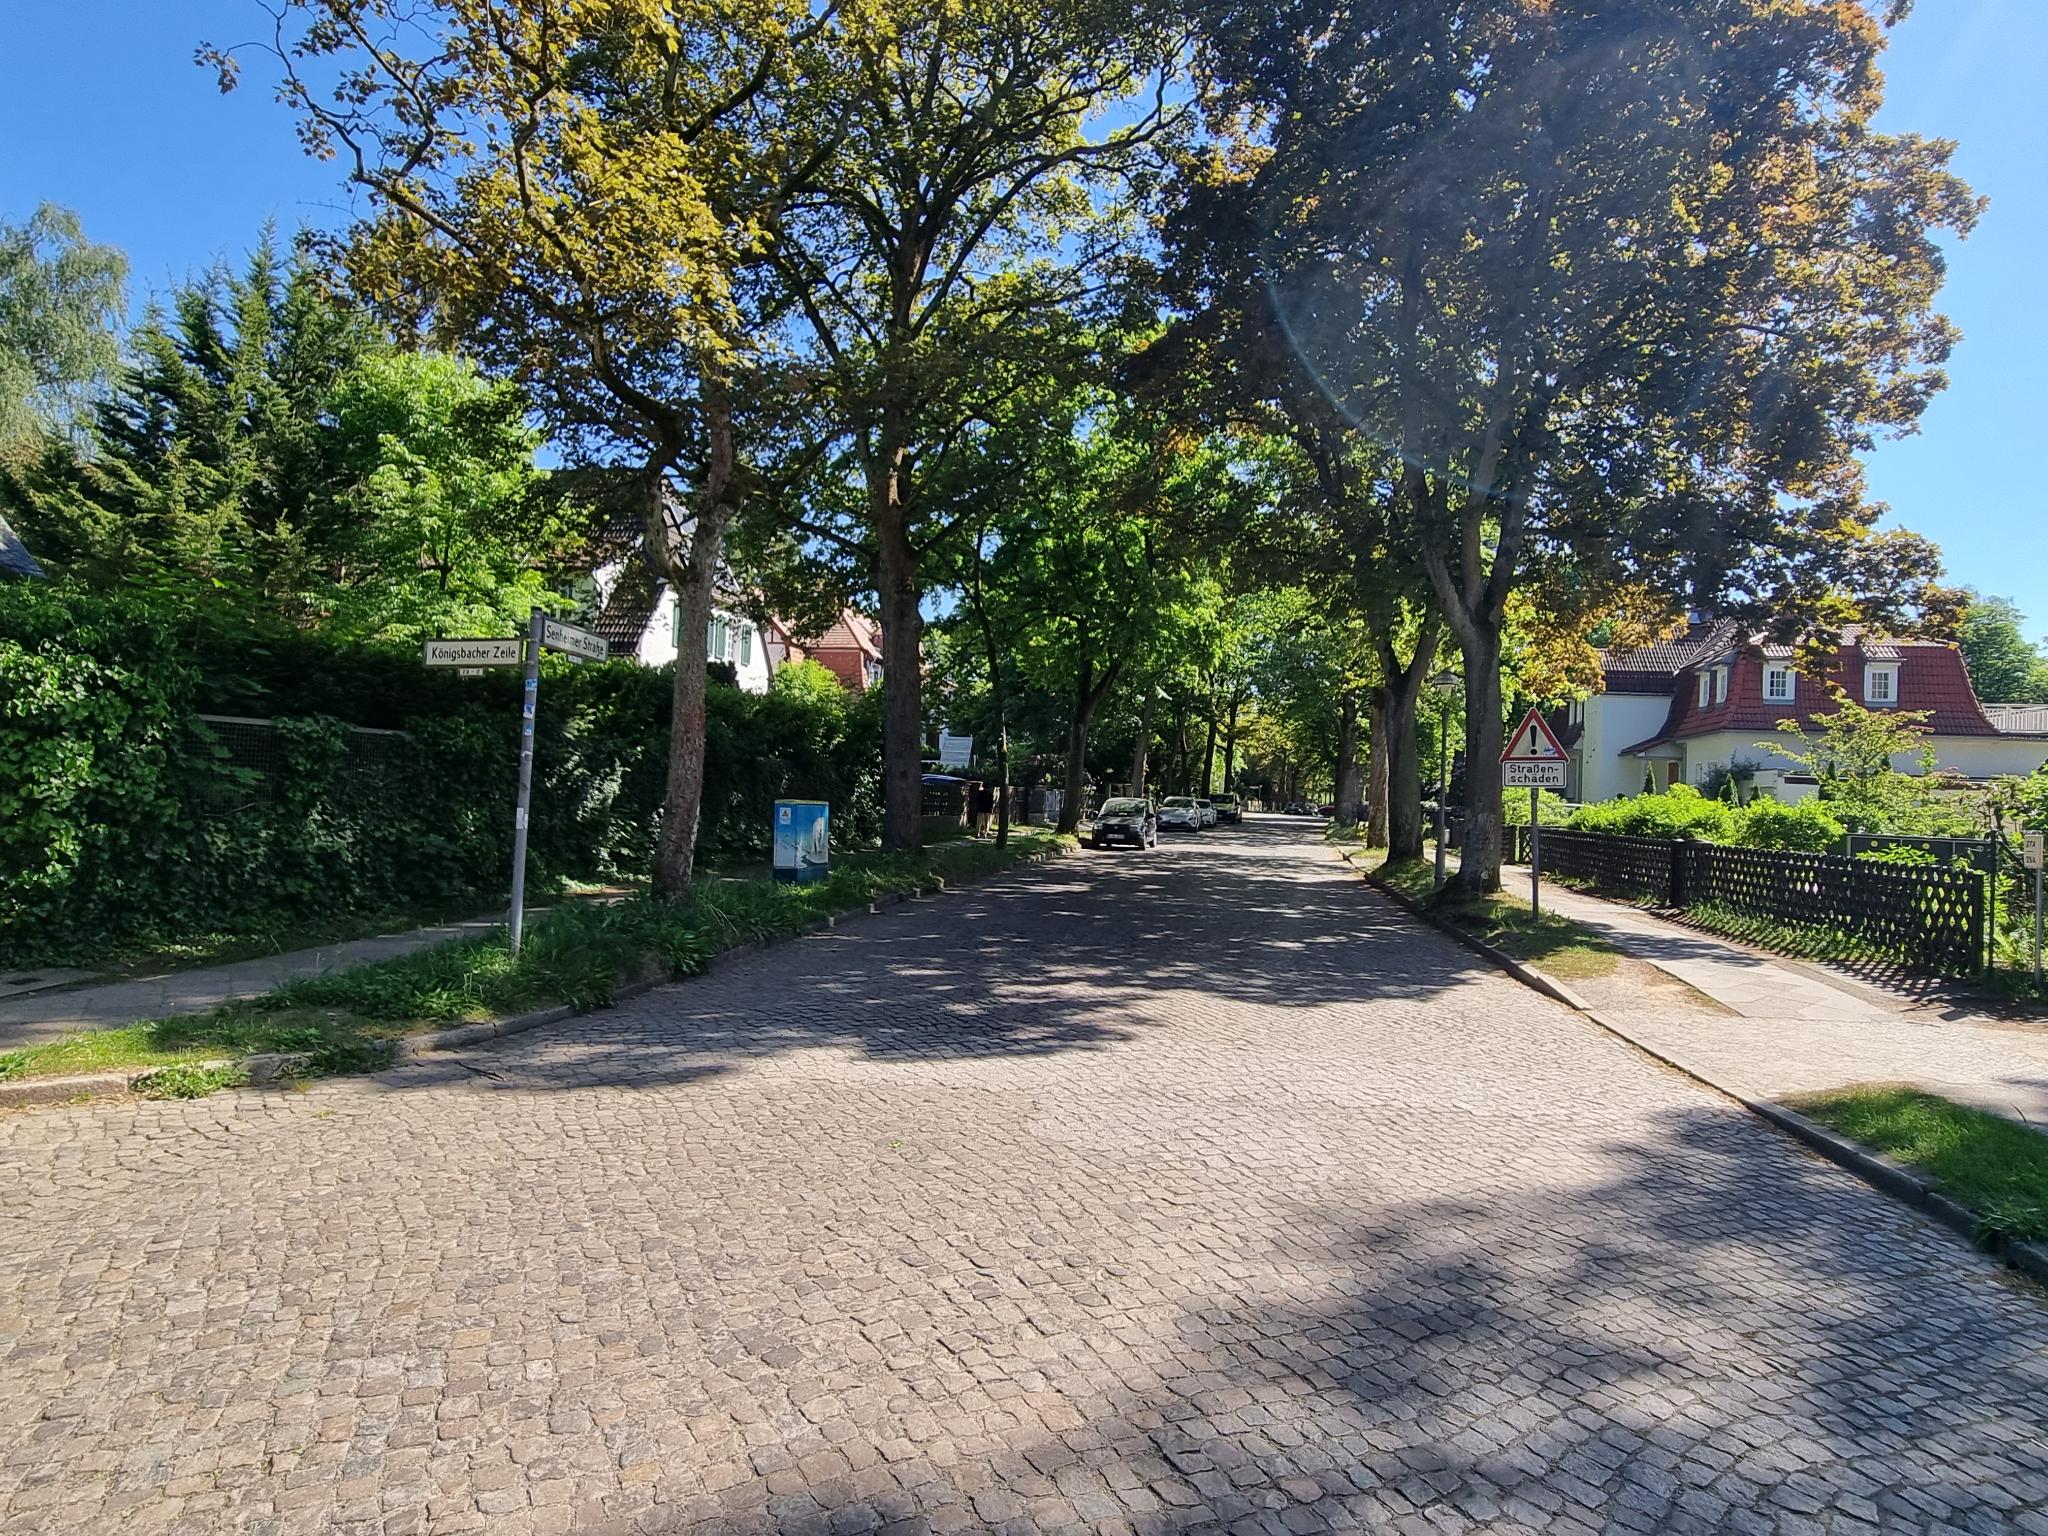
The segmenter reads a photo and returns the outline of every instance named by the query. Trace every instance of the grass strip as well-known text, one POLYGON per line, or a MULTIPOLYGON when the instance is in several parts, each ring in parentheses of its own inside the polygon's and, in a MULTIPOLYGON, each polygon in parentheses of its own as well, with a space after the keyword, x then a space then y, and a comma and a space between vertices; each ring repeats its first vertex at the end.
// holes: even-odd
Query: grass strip
POLYGON ((2031 1241, 2048 1240, 2048 1136, 2004 1118, 1912 1088, 1873 1086, 1834 1091, 1789 1100, 1789 1107, 1922 1173, 1943 1193, 1976 1214, 1978 1241, 2003 1238, 2031 1241))
POLYGON ((1621 951, 1597 931, 1556 914, 1534 912, 1527 901, 1500 890, 1476 899, 1457 895, 1450 885, 1441 894, 1435 889, 1433 863, 1425 858, 1368 865, 1361 861, 1380 882, 1466 932, 1518 960, 1533 964, 1559 980, 1593 979, 1611 974, 1618 967, 1621 951))
POLYGON ((668 903, 644 895, 615 902, 564 904, 529 926, 519 958, 512 958, 504 931, 439 944, 389 961, 337 970, 286 984, 260 997, 205 1013, 77 1034, 0 1055, 0 1081, 97 1072, 159 1068, 144 1091, 182 1098, 247 1079, 235 1064, 254 1053, 305 1055, 304 1077, 373 1069, 388 1062, 395 1042, 407 1033, 564 1004, 583 1010, 612 1004, 622 983, 649 976, 682 977, 698 973, 716 954, 745 943, 792 935, 828 915, 859 909, 877 900, 999 871, 1034 855, 1075 847, 1074 839, 1032 830, 1015 832, 1007 849, 984 843, 946 843, 918 852, 843 856, 825 880, 801 887, 757 879, 700 881, 690 903, 668 903))

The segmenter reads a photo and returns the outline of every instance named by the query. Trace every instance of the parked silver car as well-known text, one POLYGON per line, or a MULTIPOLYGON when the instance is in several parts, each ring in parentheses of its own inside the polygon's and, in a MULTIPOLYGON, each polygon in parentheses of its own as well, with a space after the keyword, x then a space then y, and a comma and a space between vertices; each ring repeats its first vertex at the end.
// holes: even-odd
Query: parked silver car
POLYGON ((1220 819, 1218 811, 1212 802, 1205 798, 1196 797, 1195 803, 1202 819, 1202 826, 1206 828, 1218 825, 1220 819))
POLYGON ((1174 796, 1165 798, 1160 804, 1157 821, 1160 830, 1173 829, 1200 832, 1205 824, 1198 802, 1191 796, 1174 796))

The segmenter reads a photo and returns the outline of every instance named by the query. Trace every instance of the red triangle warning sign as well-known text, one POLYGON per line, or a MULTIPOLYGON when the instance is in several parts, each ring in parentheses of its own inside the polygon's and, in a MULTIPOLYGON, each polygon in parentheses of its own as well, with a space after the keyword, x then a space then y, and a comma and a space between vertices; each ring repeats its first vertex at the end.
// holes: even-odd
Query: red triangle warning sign
POLYGON ((1524 762, 1566 762, 1569 756, 1539 711, 1532 708, 1509 738, 1500 758, 1503 763, 1524 762))

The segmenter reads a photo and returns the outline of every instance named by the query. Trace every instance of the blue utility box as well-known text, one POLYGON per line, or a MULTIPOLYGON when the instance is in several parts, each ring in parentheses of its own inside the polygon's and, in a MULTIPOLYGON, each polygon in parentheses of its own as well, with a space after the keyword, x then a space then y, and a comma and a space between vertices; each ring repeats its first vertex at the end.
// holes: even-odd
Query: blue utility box
POLYGON ((825 879, 829 873, 829 806, 827 802, 800 800, 777 800, 774 805, 773 874, 777 882, 805 884, 825 879))

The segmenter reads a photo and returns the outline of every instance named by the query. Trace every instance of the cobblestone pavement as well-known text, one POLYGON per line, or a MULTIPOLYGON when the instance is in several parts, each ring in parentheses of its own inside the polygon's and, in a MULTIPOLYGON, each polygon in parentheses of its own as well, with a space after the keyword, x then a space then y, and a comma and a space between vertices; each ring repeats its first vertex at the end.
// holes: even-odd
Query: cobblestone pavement
POLYGON ((1255 1532, 2048 1530, 2048 1307, 1958 1242, 1596 1029, 1398 917, 1304 834, 1253 823, 1145 854, 1091 854, 885 913, 466 1061, 286 1092, 0 1116, 0 1533, 35 1532, 1255 1532))

